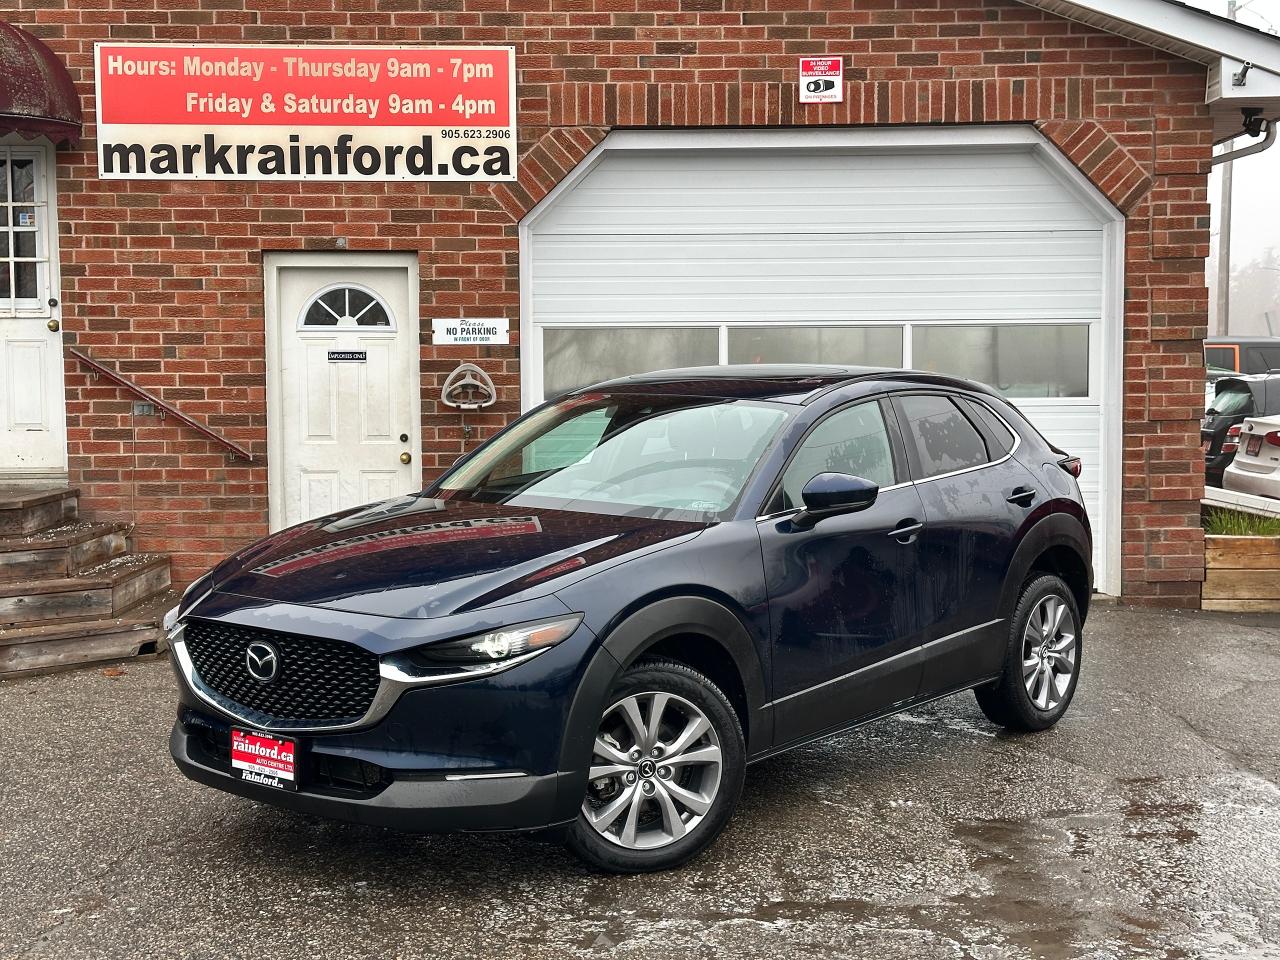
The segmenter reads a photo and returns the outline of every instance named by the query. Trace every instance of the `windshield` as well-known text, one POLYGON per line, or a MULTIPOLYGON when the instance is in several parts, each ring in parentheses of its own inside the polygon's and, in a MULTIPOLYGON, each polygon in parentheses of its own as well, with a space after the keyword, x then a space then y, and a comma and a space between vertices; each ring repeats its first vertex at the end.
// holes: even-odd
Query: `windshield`
POLYGON ((733 507, 758 461, 789 414, 785 404, 683 397, 588 394, 570 397, 543 408, 519 422, 446 475, 432 491, 433 495, 513 504, 674 519, 715 519, 733 507))
POLYGON ((1253 409, 1253 399, 1251 391, 1247 387, 1239 386, 1229 386, 1217 392, 1209 408, 1219 415, 1231 415, 1252 413, 1253 409))

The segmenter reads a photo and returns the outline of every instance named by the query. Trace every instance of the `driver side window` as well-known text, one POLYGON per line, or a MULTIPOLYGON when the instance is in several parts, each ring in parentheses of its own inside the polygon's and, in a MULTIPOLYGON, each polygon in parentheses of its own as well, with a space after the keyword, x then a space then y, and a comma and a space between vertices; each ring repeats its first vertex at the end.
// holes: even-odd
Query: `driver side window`
POLYGON ((822 472, 834 472, 858 476, 886 487, 896 482, 889 436, 878 401, 868 401, 836 411, 818 424, 803 441, 784 472, 779 492, 769 512, 793 509, 802 506, 801 490, 809 480, 822 472))

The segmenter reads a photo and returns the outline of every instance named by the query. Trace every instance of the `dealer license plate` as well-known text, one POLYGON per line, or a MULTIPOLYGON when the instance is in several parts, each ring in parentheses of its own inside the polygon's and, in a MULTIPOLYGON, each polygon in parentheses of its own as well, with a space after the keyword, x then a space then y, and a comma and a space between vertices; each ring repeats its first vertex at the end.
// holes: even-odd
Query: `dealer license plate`
POLYGON ((1246 451, 1248 456, 1257 456, 1260 451, 1262 440, 1261 435, 1256 435, 1248 438, 1246 451))
POLYGON ((233 728, 231 732, 231 759, 233 775, 242 780, 278 789, 297 790, 296 769, 296 742, 253 731, 233 728))

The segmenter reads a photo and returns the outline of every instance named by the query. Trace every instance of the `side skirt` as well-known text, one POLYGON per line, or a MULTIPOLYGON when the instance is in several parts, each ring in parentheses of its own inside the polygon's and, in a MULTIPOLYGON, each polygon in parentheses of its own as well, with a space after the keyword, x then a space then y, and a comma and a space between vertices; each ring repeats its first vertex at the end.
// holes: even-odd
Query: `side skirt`
POLYGON ((880 712, 868 715, 850 723, 777 747, 748 758, 747 763, 749 765, 771 758, 803 746, 835 737, 903 712, 931 703, 998 681, 1000 677, 998 673, 954 688, 945 692, 902 703, 880 712))

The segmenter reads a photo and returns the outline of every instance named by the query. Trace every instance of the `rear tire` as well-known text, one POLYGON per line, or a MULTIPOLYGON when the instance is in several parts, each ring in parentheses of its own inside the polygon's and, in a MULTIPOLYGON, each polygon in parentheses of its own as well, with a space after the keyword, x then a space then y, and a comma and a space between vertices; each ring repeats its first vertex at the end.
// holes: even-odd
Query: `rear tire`
POLYGON ((1081 617, 1074 596, 1065 582, 1055 575, 1035 576, 1025 584, 1012 617, 1002 674, 995 684, 974 690, 978 705, 989 720, 1010 730, 1037 731, 1053 726, 1068 710, 1078 682, 1082 647, 1081 617))
POLYGON ((570 829, 566 843, 570 850, 590 866, 611 873, 642 873, 677 868, 699 854, 717 838, 730 819, 740 796, 745 772, 745 743, 739 719, 726 696, 705 676, 683 664, 660 660, 641 661, 625 671, 611 694, 596 733, 591 774, 580 814, 570 829))

